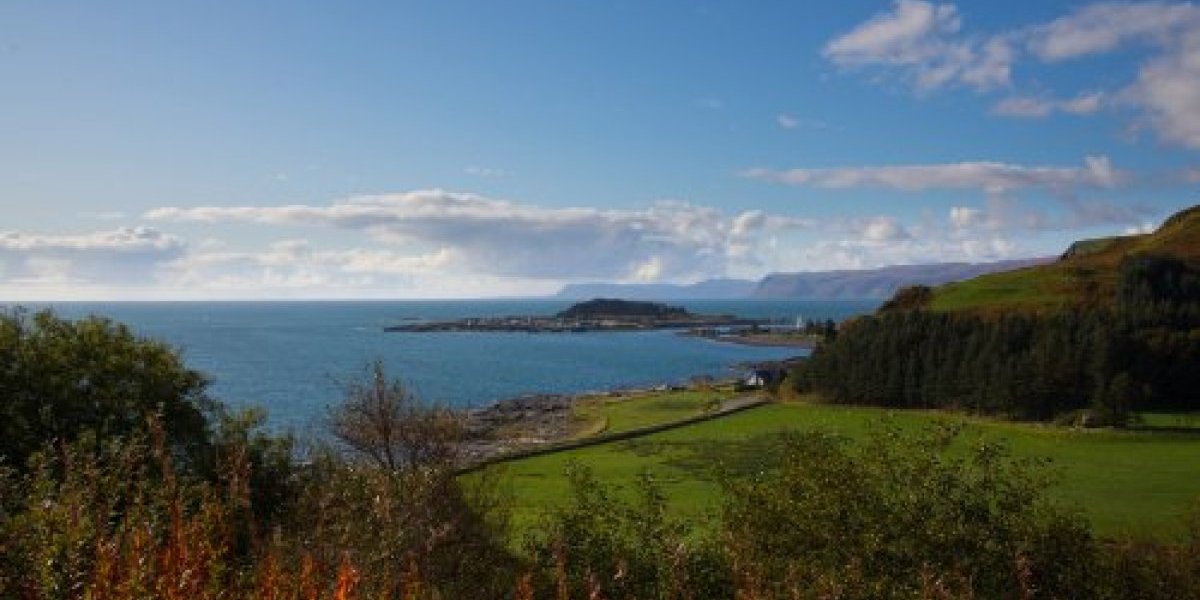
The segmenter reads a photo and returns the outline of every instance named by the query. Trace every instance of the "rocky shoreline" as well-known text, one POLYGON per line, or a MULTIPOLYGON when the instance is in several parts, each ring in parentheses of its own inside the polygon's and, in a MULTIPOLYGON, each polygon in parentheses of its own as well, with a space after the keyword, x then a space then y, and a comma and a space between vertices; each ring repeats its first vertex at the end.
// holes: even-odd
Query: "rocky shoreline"
POLYGON ((569 436, 573 403, 577 400, 577 396, 550 394, 533 394, 499 401, 486 407, 469 410, 466 414, 466 439, 462 453, 464 461, 470 463, 517 450, 562 440, 569 436))
POLYGON ((726 315, 698 315, 687 318, 659 319, 647 318, 640 319, 628 318, 571 319, 567 318, 534 316, 477 317, 446 321, 411 323, 385 327, 385 331, 418 333, 439 332, 515 332, 538 333, 578 333, 598 331, 637 331, 707 327, 742 327, 765 324, 763 320, 743 318, 726 315))
POLYGON ((573 407, 578 402, 602 397, 620 398, 688 389, 683 386, 660 385, 649 388, 613 390, 578 394, 529 394, 498 401, 488 406, 468 410, 465 415, 466 435, 461 454, 462 461, 467 464, 474 463, 501 455, 564 441, 579 433, 573 426, 573 407))

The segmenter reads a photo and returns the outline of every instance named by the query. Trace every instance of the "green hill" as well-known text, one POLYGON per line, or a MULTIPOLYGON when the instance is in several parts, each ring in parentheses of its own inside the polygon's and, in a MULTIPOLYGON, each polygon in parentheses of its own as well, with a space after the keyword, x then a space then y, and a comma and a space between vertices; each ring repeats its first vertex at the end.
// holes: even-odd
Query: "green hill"
POLYGON ((1191 262, 1200 261, 1200 206, 1195 206, 1173 215, 1154 233, 1077 241, 1054 263, 986 275, 934 288, 927 306, 936 311, 974 311, 989 312, 1014 309, 1037 312, 1051 312, 1068 307, 1111 302, 1115 293, 1121 262, 1128 257, 1140 255, 1168 255, 1191 262))

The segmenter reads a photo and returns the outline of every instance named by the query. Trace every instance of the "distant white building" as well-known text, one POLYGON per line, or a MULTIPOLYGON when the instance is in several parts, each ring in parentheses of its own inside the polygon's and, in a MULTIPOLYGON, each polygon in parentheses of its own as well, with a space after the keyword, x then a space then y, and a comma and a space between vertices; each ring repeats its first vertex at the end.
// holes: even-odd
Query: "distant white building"
POLYGON ((757 371, 753 371, 744 382, 747 387, 760 388, 766 386, 766 381, 762 374, 757 371))

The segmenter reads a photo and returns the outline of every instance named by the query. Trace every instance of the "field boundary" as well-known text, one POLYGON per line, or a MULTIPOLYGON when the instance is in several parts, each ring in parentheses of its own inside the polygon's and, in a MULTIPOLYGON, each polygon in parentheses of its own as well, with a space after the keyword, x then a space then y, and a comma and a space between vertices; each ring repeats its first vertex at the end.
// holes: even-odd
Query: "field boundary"
POLYGON ((579 439, 563 441, 514 452, 502 454, 461 467, 455 473, 459 475, 468 474, 490 466, 561 452, 605 444, 644 436, 721 418, 770 403, 770 399, 744 396, 726 401, 721 408, 714 411, 674 421, 641 427, 579 439))

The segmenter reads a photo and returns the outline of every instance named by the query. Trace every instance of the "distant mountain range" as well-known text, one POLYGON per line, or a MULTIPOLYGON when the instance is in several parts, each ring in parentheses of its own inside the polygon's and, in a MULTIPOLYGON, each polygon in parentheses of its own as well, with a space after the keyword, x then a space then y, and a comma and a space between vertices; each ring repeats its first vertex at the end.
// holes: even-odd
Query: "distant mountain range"
POLYGON ((1054 262, 1054 257, 983 263, 941 263, 917 265, 898 265, 875 269, 770 274, 760 281, 729 279, 713 279, 691 284, 620 284, 598 283, 567 284, 554 297, 565 299, 615 298, 639 300, 676 300, 756 298, 767 299, 811 299, 815 300, 889 298, 900 287, 919 284, 933 286, 967 279, 990 273, 1054 262))
POLYGON ((942 263, 915 265, 897 265, 876 269, 770 274, 763 279, 754 290, 752 297, 763 298, 846 299, 855 298, 890 298, 899 287, 914 285, 934 286, 967 279, 990 273, 1012 270, 1052 262, 1054 257, 1012 260, 987 263, 942 263))

